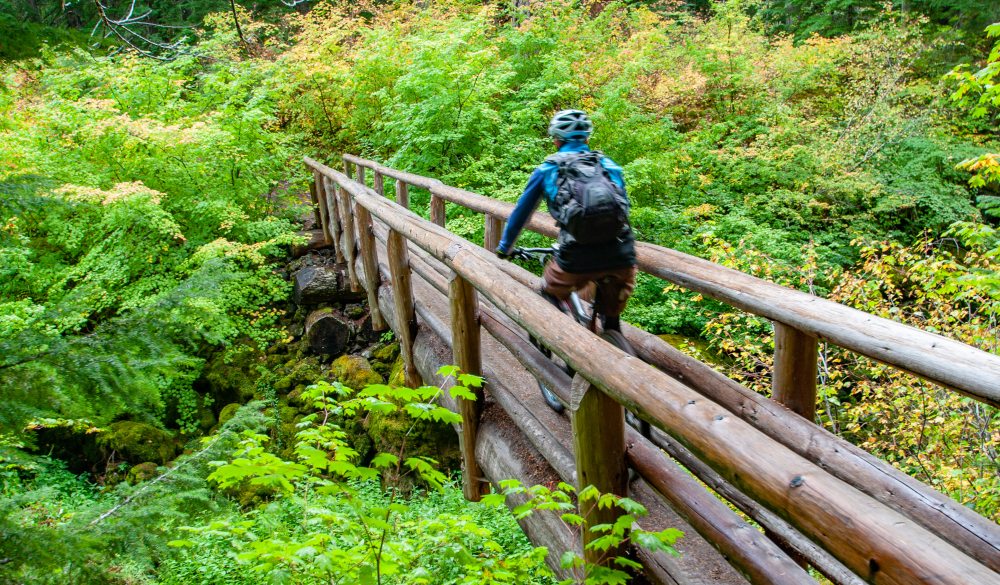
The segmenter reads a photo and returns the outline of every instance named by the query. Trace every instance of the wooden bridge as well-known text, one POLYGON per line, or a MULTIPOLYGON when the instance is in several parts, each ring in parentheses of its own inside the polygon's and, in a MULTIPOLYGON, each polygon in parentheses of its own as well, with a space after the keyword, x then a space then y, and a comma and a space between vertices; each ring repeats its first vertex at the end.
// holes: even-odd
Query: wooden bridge
MULTIPOLYGON (((625 333, 641 359, 629 356, 580 327, 537 294, 538 278, 492 255, 513 205, 345 154, 342 172, 306 157, 315 179, 312 195, 325 238, 348 268, 352 286, 367 293, 375 329, 391 327, 400 341, 408 384, 441 383, 435 373, 445 363, 486 377, 485 392, 475 401, 443 399, 464 418, 459 430, 463 455, 466 498, 476 500, 500 480, 514 478, 528 484, 558 481, 631 496, 652 512, 639 523, 651 531, 677 526, 687 533, 678 545, 682 557, 640 553, 650 583, 749 583, 773 585, 816 583, 807 565, 835 583, 1000 585, 1000 527, 813 423, 819 339, 912 373, 995 407, 1000 406, 1000 358, 960 343, 793 290, 688 255, 646 243, 637 244, 639 270, 773 321, 775 332, 773 399, 760 396, 649 334, 625 325, 625 333), (454 204, 484 214, 485 236, 482 247, 445 230, 445 204, 454 204), (569 406, 568 417, 547 409, 534 380, 547 380, 569 406), (573 381, 528 342, 529 332, 578 372, 573 381), (651 442, 623 423, 622 405, 656 427, 651 442), (409 187, 430 191, 429 220, 409 211, 409 187), (394 180, 394 193, 385 193, 386 179, 394 180), (628 482, 629 466, 640 476, 628 482)), ((521 523, 530 539, 556 553, 581 549, 580 537, 549 513, 537 513, 521 523)), ((526 228, 554 238, 557 230, 551 219, 536 212, 526 228)), ((587 522, 607 521, 594 515, 587 522)))

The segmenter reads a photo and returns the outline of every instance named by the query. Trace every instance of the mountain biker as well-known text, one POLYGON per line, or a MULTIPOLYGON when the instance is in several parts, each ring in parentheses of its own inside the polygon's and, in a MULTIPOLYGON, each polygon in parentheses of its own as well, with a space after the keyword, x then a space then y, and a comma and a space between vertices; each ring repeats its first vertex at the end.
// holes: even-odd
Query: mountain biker
MULTIPOLYGON (((622 168, 609 158, 598 152, 600 166, 613 184, 620 188, 619 199, 622 205, 625 221, 621 227, 612 227, 613 233, 600 234, 599 243, 583 243, 560 223, 557 253, 544 269, 541 292, 564 302, 572 291, 580 289, 594 281, 597 286, 596 302, 602 311, 604 330, 620 330, 620 315, 635 287, 636 261, 633 232, 627 222, 628 204, 622 168)), ((497 251, 498 257, 507 258, 528 219, 544 196, 550 213, 560 222, 559 206, 564 197, 557 197, 566 175, 566 167, 591 152, 588 143, 593 130, 593 123, 584 111, 578 110, 563 110, 554 115, 547 130, 557 151, 534 170, 503 232, 497 251)))

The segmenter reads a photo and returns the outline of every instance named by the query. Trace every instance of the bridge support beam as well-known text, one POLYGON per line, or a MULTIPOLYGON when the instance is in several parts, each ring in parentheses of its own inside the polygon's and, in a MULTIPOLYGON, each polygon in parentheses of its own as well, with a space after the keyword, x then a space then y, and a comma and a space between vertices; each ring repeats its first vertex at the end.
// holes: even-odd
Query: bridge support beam
POLYGON ((332 236, 334 243, 336 258, 337 263, 344 263, 345 261, 343 246, 343 242, 341 238, 342 230, 342 224, 340 219, 339 206, 337 192, 338 189, 331 179, 327 177, 323 177, 323 185, 326 196, 327 217, 329 218, 329 230, 332 236))
POLYGON ((375 237, 370 213, 362 206, 358 206, 355 210, 362 262, 365 278, 365 285, 371 318, 372 327, 374 331, 383 331, 387 328, 387 324, 378 306, 378 289, 382 279, 379 271, 375 237))
MULTIPOLYGON (((309 185, 310 196, 313 209, 315 223, 324 228, 320 213, 317 192, 318 186, 315 181, 309 185)), ((318 171, 314 171, 314 177, 318 177, 319 175, 318 171)))
POLYGON ((337 189, 339 206, 338 206, 341 216, 341 222, 343 229, 343 243, 344 255, 346 259, 351 290, 359 293, 362 289, 356 270, 355 262, 356 254, 355 252, 356 248, 355 227, 353 214, 352 199, 344 189, 337 189))
POLYGON ((400 233, 390 229, 387 237, 386 248, 392 288, 394 310, 399 329, 400 349, 404 364, 404 378, 407 386, 413 388, 421 386, 423 382, 416 366, 414 355, 414 347, 417 325, 411 281, 411 272, 406 241, 400 233))
POLYGON ((775 349, 772 379, 772 398, 809 421, 814 421, 817 395, 817 353, 818 345, 817 338, 779 322, 774 322, 774 339, 775 349))
MULTIPOLYGON (((449 283, 449 296, 451 319, 453 357, 456 365, 462 372, 482 376, 481 342, 478 316, 479 310, 477 293, 470 283, 456 274, 449 283)), ((466 498, 471 501, 479 501, 489 485, 476 459, 476 444, 483 405, 484 394, 481 388, 475 390, 475 400, 458 399, 459 411, 462 417, 461 447, 464 466, 463 491, 466 498)))
POLYGON ((445 226, 446 220, 445 200, 437 195, 432 194, 430 205, 430 218, 433 223, 440 226, 445 226))
POLYGON ((503 223, 503 219, 489 214, 485 214, 484 237, 484 248, 490 252, 495 252, 499 243, 502 233, 503 223))
POLYGON ((409 197, 408 184, 401 180, 396 179, 395 184, 396 202, 403 207, 409 209, 409 197))
MULTIPOLYGON (((578 375, 573 382, 571 398, 571 416, 578 490, 592 485, 602 494, 612 494, 624 497, 627 491, 628 475, 625 456, 625 433, 624 410, 618 402, 578 375)), ((584 519, 582 540, 585 560, 596 565, 610 566, 614 558, 623 554, 624 550, 612 548, 605 551, 587 549, 587 544, 603 535, 592 532, 591 527, 601 524, 613 524, 624 512, 618 507, 599 508, 596 501, 580 502, 580 514, 584 519)))

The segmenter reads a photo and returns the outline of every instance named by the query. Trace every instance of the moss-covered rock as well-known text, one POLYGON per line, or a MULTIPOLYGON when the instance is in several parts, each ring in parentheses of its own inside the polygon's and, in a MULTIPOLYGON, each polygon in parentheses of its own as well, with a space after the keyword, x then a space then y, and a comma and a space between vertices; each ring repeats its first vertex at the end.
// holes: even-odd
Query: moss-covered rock
POLYGON ((172 436, 167 432, 145 423, 132 421, 122 421, 111 424, 98 438, 97 443, 105 452, 105 457, 110 456, 113 451, 118 458, 133 462, 153 462, 164 464, 172 459, 177 452, 177 447, 172 436))
POLYGON ((216 418, 211 407, 211 399, 204 396, 200 396, 198 413, 199 429, 204 433, 209 432, 216 424, 216 418))
POLYGON ((153 462, 145 462, 134 466, 128 471, 127 480, 130 484, 135 484, 143 481, 147 481, 153 478, 157 475, 158 465, 153 462))
MULTIPOLYGON (((444 472, 461 469, 461 454, 457 434, 451 425, 430 421, 416 421, 403 412, 398 410, 390 413, 370 413, 365 422, 367 434, 372 439, 374 452, 386 452, 398 454, 405 443, 404 457, 424 456, 438 461, 437 468, 444 472)), ((414 485, 414 479, 408 475, 407 479, 394 477, 389 472, 384 478, 398 487, 407 491, 414 485)))
POLYGON ((233 418, 233 417, 242 405, 238 403, 230 403, 223 407, 218 416, 218 424, 220 427, 233 418))
POLYGON ((300 358, 294 358, 286 361, 283 366, 278 367, 274 372, 277 380, 272 384, 277 393, 283 395, 288 394, 300 386, 304 387, 315 383, 324 378, 324 367, 316 356, 308 356, 300 358))
POLYGON ((303 392, 305 391, 306 385, 300 384, 293 389, 286 397, 288 405, 299 407, 307 406, 305 401, 302 396, 303 392))
POLYGON ((386 379, 390 376, 393 365, 400 354, 399 342, 394 342, 378 348, 371 353, 371 363, 374 370, 386 379))
POLYGON ((280 493, 278 487, 253 484, 248 481, 244 481, 240 485, 227 488, 224 492, 228 497, 237 502, 246 509, 254 508, 272 500, 280 493))
POLYGON ((259 365, 265 361, 264 354, 254 349, 248 344, 241 344, 228 350, 216 352, 207 362, 198 383, 215 399, 216 403, 247 402, 253 399, 257 388, 257 381, 260 376, 259 365))
POLYGON ((333 379, 355 390, 361 389, 370 384, 379 384, 384 382, 382 376, 375 372, 368 360, 361 356, 355 355, 345 355, 336 359, 331 365, 331 375, 333 379))
POLYGON ((392 365, 388 378, 388 385, 396 387, 405 386, 405 380, 404 361, 400 356, 392 365))
POLYGON ((299 415, 299 409, 292 406, 281 406, 279 410, 279 414, 280 420, 284 423, 291 423, 294 421, 295 417, 299 415))

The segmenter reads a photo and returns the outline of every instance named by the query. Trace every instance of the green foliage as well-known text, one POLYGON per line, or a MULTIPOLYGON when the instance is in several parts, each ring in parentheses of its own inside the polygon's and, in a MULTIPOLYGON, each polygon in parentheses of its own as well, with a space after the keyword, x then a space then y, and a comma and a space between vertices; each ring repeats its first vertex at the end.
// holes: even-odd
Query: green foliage
MULTIPOLYGON (((267 450, 268 436, 246 430, 231 460, 219 461, 209 479, 225 490, 266 488, 274 500, 238 520, 213 522, 203 527, 186 529, 192 537, 170 543, 176 547, 214 548, 217 540, 235 548, 238 560, 266 579, 301 583, 328 582, 334 577, 360 583, 514 583, 548 574, 542 563, 544 549, 507 550, 470 515, 445 512, 428 515, 410 506, 393 486, 383 491, 375 480, 391 470, 396 477, 415 473, 440 493, 449 482, 429 458, 408 456, 402 446, 398 453, 379 453, 364 466, 336 421, 343 415, 401 410, 415 422, 429 420, 452 424, 461 421, 457 415, 433 402, 443 390, 432 386, 413 389, 371 385, 357 392, 340 384, 320 383, 309 387, 301 396, 316 409, 299 423, 294 445, 295 461, 284 460, 267 450)), ((449 391, 455 396, 475 397, 467 388, 481 385, 482 379, 442 368, 442 376, 455 376, 460 384, 449 391)))
POLYGON ((540 485, 527 487, 514 479, 500 482, 503 492, 486 495, 482 502, 493 505, 501 505, 509 496, 520 502, 513 509, 514 516, 520 519, 540 511, 558 513, 562 522, 579 534, 585 529, 585 517, 600 509, 613 509, 621 512, 613 524, 596 524, 587 528, 590 532, 585 549, 598 554, 595 562, 588 561, 573 551, 566 551, 560 558, 560 566, 574 576, 559 583, 562 585, 581 583, 588 585, 623 584, 631 579, 632 571, 641 570, 641 565, 627 556, 615 554, 631 545, 640 547, 652 552, 665 552, 675 555, 679 554, 673 546, 684 533, 676 529, 667 529, 655 532, 642 529, 635 522, 649 513, 642 505, 628 498, 600 492, 592 486, 587 486, 578 491, 572 486, 561 481, 554 489, 540 485))
POLYGON ((198 518, 224 514, 230 504, 215 497, 204 478, 212 471, 208 463, 232 451, 242 430, 263 428, 263 420, 257 404, 245 407, 207 444, 194 453, 177 458, 170 468, 161 468, 154 480, 136 485, 121 483, 114 490, 101 493, 88 479, 66 472, 64 463, 43 457, 28 456, 16 445, 4 440, 0 450, 0 557, 7 561, 0 565, 0 582, 45 584, 78 583, 110 584, 145 583, 154 566, 172 555, 164 534, 174 531, 177 525, 198 518))
MULTIPOLYGON (((374 9, 371 17, 330 6, 319 7, 299 20, 295 47, 285 55, 284 85, 296 102, 288 117, 322 150, 357 152, 398 167, 512 202, 532 169, 551 150, 544 133, 547 117, 560 107, 585 107, 597 124, 592 143, 624 166, 637 229, 642 239, 705 256, 698 234, 708 232, 727 241, 751 240, 760 250, 788 262, 799 261, 802 244, 817 242, 823 262, 840 267, 856 260, 853 235, 876 232, 904 239, 976 216, 972 191, 950 165, 974 151, 969 137, 952 135, 951 127, 927 113, 941 101, 934 78, 926 79, 916 67, 920 57, 935 48, 915 22, 888 19, 852 36, 801 42, 766 36, 738 3, 722 4, 712 19, 677 22, 638 6, 611 5, 594 19, 584 8, 560 2, 538 5, 514 26, 490 7, 441 2, 426 8, 403 5, 374 9)), ((482 221, 450 205, 447 227, 474 241, 482 236, 482 221)), ((639 322, 658 329, 676 327, 646 305, 650 315, 639 322)), ((414 209, 426 213, 426 194, 413 193, 414 209)))
MULTIPOLYGON (((1000 114, 1000 84, 996 83, 1000 73, 1000 40, 994 44, 984 67, 973 73, 965 66, 958 66, 945 77, 957 82, 957 88, 951 96, 952 101, 962 108, 969 109, 969 115, 974 119, 989 118, 995 122, 1000 114)), ((996 193, 1000 186, 1000 155, 993 153, 986 153, 975 157, 970 157, 958 164, 958 168, 972 173, 969 184, 984 191, 978 196, 978 202, 984 213, 995 218, 1000 218, 1000 197, 996 193)), ((987 36, 991 38, 1000 37, 1000 22, 987 27, 987 36)))
MULTIPOLYGON (((832 346, 822 345, 820 355, 819 420, 829 429, 989 517, 999 517, 1000 469, 995 456, 1000 418, 997 410, 888 366, 832 346)), ((904 323, 953 338, 992 353, 1000 352, 997 317, 1000 313, 1000 244, 996 228, 977 223, 956 223, 939 240, 925 236, 909 246, 881 240, 860 240, 862 265, 828 277, 835 284, 828 293, 829 298, 874 315, 904 323)), ((729 376, 762 393, 770 393, 774 346, 773 327, 766 319, 730 309, 715 310, 706 326, 712 348, 729 359, 724 366, 729 376)), ((725 264, 781 284, 816 293, 824 292, 814 258, 802 267, 781 265, 744 242, 737 246, 719 245, 715 259, 725 264)))
POLYGON ((268 306, 287 297, 288 284, 272 271, 271 262, 283 256, 293 236, 286 169, 294 137, 275 128, 275 99, 264 70, 223 60, 205 69, 193 55, 166 64, 130 58, 96 60, 81 52, 44 51, 41 59, 7 65, 0 72, 0 156, 9 163, 0 170, 0 273, 0 343, 0 377, 7 389, 0 425, 12 430, 30 416, 49 413, 107 421, 124 412, 195 430, 199 400, 191 388, 202 367, 201 354, 207 346, 226 346, 241 337, 262 345, 280 336, 273 326, 281 312, 268 306))

